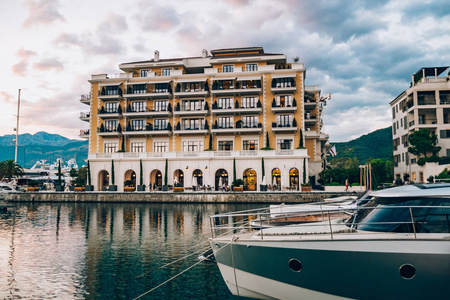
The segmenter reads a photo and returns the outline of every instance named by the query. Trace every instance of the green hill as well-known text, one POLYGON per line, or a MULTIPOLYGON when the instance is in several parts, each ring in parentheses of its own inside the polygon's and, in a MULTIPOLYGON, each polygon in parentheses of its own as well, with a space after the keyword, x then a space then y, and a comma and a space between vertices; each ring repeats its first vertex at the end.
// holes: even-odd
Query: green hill
POLYGON ((364 163, 370 158, 381 158, 389 160, 392 160, 393 156, 392 135, 392 127, 387 127, 389 128, 380 129, 348 142, 330 143, 336 146, 337 155, 336 158, 345 157, 356 157, 362 165, 364 163))
MULTIPOLYGON (((36 161, 44 159, 51 163, 60 158, 65 162, 71 158, 75 158, 79 167, 86 165, 85 160, 87 159, 88 147, 88 141, 72 140, 56 134, 51 134, 44 132, 39 132, 33 135, 27 134, 19 135, 18 162, 22 167, 27 168, 33 166, 36 161)), ((0 137, 0 161, 10 159, 14 159, 15 153, 15 147, 12 141, 15 137, 15 135, 7 135, 0 137)))

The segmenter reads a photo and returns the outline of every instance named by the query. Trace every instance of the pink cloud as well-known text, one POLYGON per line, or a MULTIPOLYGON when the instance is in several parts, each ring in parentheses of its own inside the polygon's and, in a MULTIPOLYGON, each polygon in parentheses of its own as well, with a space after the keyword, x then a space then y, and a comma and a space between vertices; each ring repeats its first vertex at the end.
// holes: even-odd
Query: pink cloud
POLYGON ((14 74, 18 75, 23 77, 27 75, 26 74, 28 69, 28 64, 27 60, 21 60, 20 62, 12 66, 12 70, 14 74))
POLYGON ((10 104, 15 102, 15 97, 14 97, 6 92, 4 91, 0 91, 0 98, 2 103, 6 104, 10 104))
POLYGON ((48 70, 62 71, 64 68, 63 64, 59 61, 53 58, 48 58, 50 59, 45 59, 40 61, 33 64, 33 68, 36 70, 41 71, 50 71, 48 70))
POLYGON ((31 0, 27 0, 25 3, 28 8, 29 14, 28 18, 23 22, 23 27, 28 28, 34 25, 42 24, 47 25, 52 23, 56 21, 64 21, 64 17, 59 13, 57 9, 58 5, 58 0, 37 0, 35 1, 31 0))

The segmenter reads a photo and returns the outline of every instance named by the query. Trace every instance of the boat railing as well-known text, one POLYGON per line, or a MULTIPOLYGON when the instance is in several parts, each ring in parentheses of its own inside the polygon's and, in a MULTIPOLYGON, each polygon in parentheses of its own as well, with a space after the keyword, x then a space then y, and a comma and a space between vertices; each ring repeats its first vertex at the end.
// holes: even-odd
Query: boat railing
MULTIPOLYGON (((299 211, 288 211, 281 213, 276 213, 277 217, 274 217, 274 212, 267 208, 249 210, 218 214, 211 216, 210 221, 211 237, 215 238, 219 236, 229 235, 232 236, 252 232, 261 239, 268 235, 308 235, 315 234, 328 235, 332 241, 339 234, 363 234, 371 230, 358 230, 358 227, 365 226, 392 227, 406 225, 409 230, 401 233, 408 233, 413 235, 414 239, 417 239, 417 234, 425 232, 418 232, 418 226, 430 224, 440 229, 439 233, 450 233, 450 226, 447 221, 450 217, 450 206, 383 206, 369 207, 359 206, 355 208, 343 208, 336 206, 334 210, 329 210, 327 203, 321 203, 317 206, 317 210, 310 209, 306 211, 299 207, 299 211), (380 209, 403 209, 403 220, 376 221, 365 221, 360 223, 356 222, 356 213, 365 213, 369 210, 377 210, 380 209), (443 218, 434 218, 432 222, 423 219, 423 209, 437 209, 442 212, 436 215, 443 218), (319 221, 308 221, 307 218, 314 215, 319 215, 319 221), (298 217, 305 217, 303 221, 296 219, 298 217), (274 233, 273 228, 281 228, 274 233), (283 228, 288 230, 283 234, 283 228)), ((382 232, 390 232, 388 231, 378 230, 382 232)))

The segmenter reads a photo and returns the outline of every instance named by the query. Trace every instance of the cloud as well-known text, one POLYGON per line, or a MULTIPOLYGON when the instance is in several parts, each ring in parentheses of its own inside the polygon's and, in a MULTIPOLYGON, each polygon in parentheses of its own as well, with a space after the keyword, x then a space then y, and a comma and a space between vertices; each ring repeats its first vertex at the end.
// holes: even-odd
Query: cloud
POLYGON ((111 37, 106 34, 98 35, 95 39, 92 34, 84 33, 79 35, 75 34, 62 33, 53 40, 53 44, 60 46, 75 46, 81 49, 85 54, 94 55, 111 55, 124 53, 126 49, 123 43, 120 39, 111 37))
POLYGON ((139 23, 139 27, 145 32, 151 31, 152 32, 166 32, 177 27, 181 22, 181 17, 176 11, 175 7, 171 7, 166 5, 162 6, 153 3, 153 5, 148 5, 148 2, 141 6, 144 8, 136 17, 139 23))
POLYGON ((21 60, 20 62, 12 66, 12 72, 16 74, 17 75, 24 77, 26 76, 28 69, 28 62, 25 60, 21 60))
POLYGON ((59 21, 65 21, 64 17, 58 12, 57 7, 59 6, 57 0, 40 0, 42 1, 36 0, 37 1, 30 0, 26 0, 25 3, 28 8, 29 15, 23 23, 23 27, 28 28, 32 26, 41 24, 48 25, 54 22, 59 21))
POLYGON ((1 103, 6 104, 11 104, 15 102, 15 98, 11 95, 8 93, 4 91, 0 91, 0 95, 1 103))
POLYGON ((98 25, 98 29, 103 28, 109 32, 118 33, 120 33, 128 30, 128 25, 124 16, 115 13, 109 12, 111 13, 108 13, 105 19, 98 25))
POLYGON ((34 69, 40 71, 47 71, 51 70, 58 71, 62 71, 64 68, 63 64, 59 61, 57 59, 51 58, 47 58, 49 59, 44 59, 39 62, 34 63, 33 66, 34 69))

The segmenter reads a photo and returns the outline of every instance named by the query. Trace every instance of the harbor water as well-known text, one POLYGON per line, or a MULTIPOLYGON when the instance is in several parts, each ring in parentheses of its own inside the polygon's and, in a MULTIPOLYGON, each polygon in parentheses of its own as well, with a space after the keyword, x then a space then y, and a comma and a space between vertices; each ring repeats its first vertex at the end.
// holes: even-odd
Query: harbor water
MULTIPOLYGON (((17 203, 14 208, 0 214, 0 299, 26 298, 39 299, 55 298, 60 299, 133 299, 145 293, 198 262, 199 253, 208 246, 209 228, 209 216, 216 213, 255 208, 262 206, 257 204, 242 205, 234 204, 188 204, 84 203, 17 203)), ((142 299, 234 299, 225 284, 215 263, 202 262, 181 275, 142 297, 142 299)))

